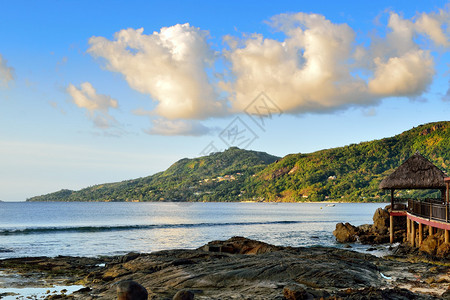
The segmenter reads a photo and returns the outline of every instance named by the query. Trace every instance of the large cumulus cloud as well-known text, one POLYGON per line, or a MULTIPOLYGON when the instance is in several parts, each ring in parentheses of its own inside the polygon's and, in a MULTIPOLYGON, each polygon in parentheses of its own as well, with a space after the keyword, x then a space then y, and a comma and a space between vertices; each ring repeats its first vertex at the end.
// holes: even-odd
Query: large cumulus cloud
POLYGON ((158 102, 154 113, 167 119, 203 119, 224 114, 224 104, 220 102, 208 77, 207 70, 214 62, 214 54, 207 42, 207 32, 186 24, 178 24, 171 27, 166 27, 157 32, 147 35, 143 33, 143 29, 126 29, 116 33, 112 41, 102 37, 92 37, 89 42, 90 46, 88 52, 97 57, 105 58, 107 68, 112 71, 121 73, 132 88, 142 93, 148 94, 158 102))
POLYGON ((107 69, 121 73, 132 89, 148 95, 156 102, 156 107, 150 112, 146 112, 154 127, 147 132, 152 134, 175 135, 196 135, 209 133, 208 129, 197 121, 239 113, 259 113, 249 110, 249 103, 263 90, 283 112, 292 114, 330 112, 353 106, 374 105, 385 97, 420 97, 429 88, 435 74, 435 61, 431 51, 449 48, 449 9, 431 13, 421 13, 408 20, 394 12, 389 13, 388 21, 380 36, 359 38, 354 30, 346 24, 336 24, 321 15, 303 13, 281 14, 273 17, 268 24, 285 35, 283 39, 272 39, 256 33, 239 37, 225 36, 226 48, 215 53, 208 43, 208 32, 187 24, 179 24, 145 35, 143 29, 128 29, 117 32, 112 40, 102 37, 91 37, 88 53, 105 60, 107 69), (218 56, 226 60, 223 80, 214 81, 211 69, 218 56))

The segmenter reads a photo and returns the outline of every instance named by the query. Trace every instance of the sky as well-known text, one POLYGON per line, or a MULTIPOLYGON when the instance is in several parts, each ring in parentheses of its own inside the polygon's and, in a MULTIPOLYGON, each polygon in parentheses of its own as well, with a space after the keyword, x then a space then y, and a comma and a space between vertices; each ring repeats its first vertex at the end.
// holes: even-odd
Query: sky
POLYGON ((450 119, 450 4, 446 1, 220 1, 0 1, 0 201, 23 201, 30 197, 64 189, 76 190, 93 185, 142 177, 164 170, 179 159, 197 157, 234 146, 244 149, 262 151, 279 156, 295 153, 305 153, 393 136, 421 124, 450 119))

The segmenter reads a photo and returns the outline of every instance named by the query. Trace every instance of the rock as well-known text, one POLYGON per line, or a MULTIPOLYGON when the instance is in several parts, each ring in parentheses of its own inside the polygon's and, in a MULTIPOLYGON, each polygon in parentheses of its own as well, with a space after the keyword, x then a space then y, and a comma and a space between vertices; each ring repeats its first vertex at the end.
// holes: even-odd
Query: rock
POLYGON ((301 300, 308 299, 308 294, 306 290, 301 287, 297 286, 285 286, 283 290, 283 294, 286 300, 301 300))
POLYGON ((383 235, 376 235, 373 241, 374 244, 384 244, 389 243, 390 239, 390 238, 389 234, 385 234, 383 235))
MULTIPOLYGON (((438 299, 429 295, 439 290, 441 294, 448 288, 448 268, 441 260, 438 264, 395 256, 386 259, 368 254, 328 247, 281 247, 243 238, 236 237, 225 241, 216 241, 208 244, 217 246, 219 250, 225 246, 234 253, 204 251, 206 245, 196 250, 164 250, 141 255, 135 259, 122 264, 118 262, 120 257, 89 259, 67 257, 47 258, 21 258, 0 260, 0 269, 6 269, 10 272, 19 272, 27 276, 39 276, 36 280, 67 280, 71 282, 82 281, 82 285, 90 288, 85 294, 75 293, 59 299, 117 299, 118 295, 117 287, 131 280, 138 282, 147 289, 149 299, 173 299, 178 291, 190 291, 196 298, 207 299, 290 299, 410 299, 438 299), (67 267, 62 277, 55 278, 49 266, 57 263, 67 267), (414 288, 414 292, 393 288, 394 286, 414 288), (431 287, 425 280, 430 277, 435 278, 431 287), (106 263, 106 267, 97 267, 99 262, 106 263), (387 281, 380 273, 393 278, 387 281), (246 255, 246 251, 254 252, 258 255, 246 255), (105 274, 113 274, 118 277, 105 276, 105 274), (78 263, 84 261, 83 266, 78 263)), ((418 248, 412 248, 412 257, 417 258, 418 248)), ((403 244, 397 254, 405 249, 403 244)))
POLYGON ((245 238, 243 237, 235 236, 228 240, 224 241, 212 241, 198 249, 201 250, 211 252, 219 252, 233 254, 260 254, 267 253, 280 250, 282 248, 262 242, 245 238))
POLYGON ((419 248, 419 250, 433 256, 434 255, 435 255, 439 244, 439 240, 437 236, 433 235, 432 236, 428 236, 422 243, 419 248))
POLYGON ((354 226, 349 223, 339 223, 336 225, 336 229, 333 231, 333 235, 337 238, 335 239, 340 243, 345 243, 354 242, 358 239, 357 238, 358 229, 354 226))
POLYGON ((442 258, 448 258, 450 255, 450 244, 448 243, 443 243, 437 248, 436 255, 437 257, 442 258))
POLYGON ((365 234, 370 233, 373 229, 373 225, 368 224, 364 224, 357 227, 358 228, 358 232, 361 234, 365 234))
POLYGON ((373 231, 379 234, 384 234, 388 233, 389 229, 390 219, 390 215, 388 210, 382 208, 378 208, 375 212, 373 218, 373 223, 374 221, 373 227, 373 231))
POLYGON ((140 255, 139 253, 131 252, 125 255, 120 258, 120 262, 123 263, 133 260, 139 257, 140 255))
POLYGON ((148 293, 146 289, 141 285, 135 281, 127 280, 126 281, 122 281, 118 283, 117 288, 117 299, 120 300, 147 300, 148 298, 148 293))
POLYGON ((194 298, 194 293, 190 291, 186 290, 182 290, 180 291, 179 291, 174 295, 173 300, 193 300, 194 298))

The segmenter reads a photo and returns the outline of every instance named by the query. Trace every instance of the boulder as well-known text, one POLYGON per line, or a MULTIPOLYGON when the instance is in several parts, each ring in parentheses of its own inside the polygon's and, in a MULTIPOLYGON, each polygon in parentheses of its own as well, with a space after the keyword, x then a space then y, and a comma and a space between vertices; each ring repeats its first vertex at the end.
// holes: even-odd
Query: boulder
POLYGON ((117 288, 117 299, 120 300, 147 300, 148 298, 148 293, 146 289, 141 285, 138 283, 134 281, 129 280, 125 280, 118 283, 117 288))
POLYGON ((250 254, 254 255, 267 253, 280 250, 282 248, 277 246, 272 245, 262 242, 245 238, 243 237, 236 236, 224 241, 213 241, 197 249, 210 252, 219 252, 233 254, 250 254))
POLYGON ((337 238, 335 239, 340 243, 345 243, 354 242, 357 240, 358 228, 354 226, 349 223, 339 223, 336 225, 336 229, 333 231, 333 235, 337 238))
POLYGON ((441 258, 445 258, 445 259, 449 257, 450 255, 450 244, 448 243, 443 243, 437 248, 436 255, 437 257, 441 258))
POLYGON ((388 210, 382 208, 378 208, 375 212, 373 218, 373 223, 374 221, 373 227, 373 231, 377 233, 382 235, 388 233, 389 229, 390 221, 390 215, 388 210))
POLYGON ((439 238, 435 235, 431 235, 433 236, 428 236, 422 243, 419 248, 419 250, 426 253, 430 255, 435 255, 439 244, 439 238))

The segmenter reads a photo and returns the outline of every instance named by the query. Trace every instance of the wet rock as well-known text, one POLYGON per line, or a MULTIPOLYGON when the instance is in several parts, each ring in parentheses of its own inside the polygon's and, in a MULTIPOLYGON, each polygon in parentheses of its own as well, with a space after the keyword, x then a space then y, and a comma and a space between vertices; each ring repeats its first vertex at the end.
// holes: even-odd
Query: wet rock
POLYGON ((325 247, 282 247, 238 237, 223 241, 215 241, 196 250, 168 250, 139 255, 139 257, 124 263, 118 263, 120 257, 101 259, 107 266, 100 268, 97 260, 84 260, 87 264, 82 266, 77 263, 83 258, 24 258, 12 260, 0 260, 0 269, 21 270, 33 276, 37 274, 47 280, 54 276, 49 266, 57 262, 60 266, 77 267, 76 274, 69 269, 65 270, 66 278, 74 282, 83 279, 83 285, 90 289, 84 293, 76 293, 69 295, 75 299, 117 299, 117 287, 124 282, 135 281, 148 290, 148 299, 172 299, 178 291, 190 291, 197 297, 203 299, 281 299, 285 298, 298 299, 321 299, 427 299, 428 296, 416 293, 406 294, 404 290, 391 288, 395 286, 406 287, 413 287, 422 293, 428 289, 433 291, 440 290, 442 294, 448 286, 447 277, 448 267, 406 259, 404 257, 385 259, 366 254, 341 249, 325 247), (220 250, 225 246, 225 251, 211 252, 208 245, 215 246, 220 250), (430 277, 435 278, 432 287, 425 281, 430 277), (380 272, 390 278, 388 281, 380 272), (253 253, 258 255, 247 255, 253 253))
POLYGON ((333 235, 337 238, 335 239, 340 243, 345 243, 354 242, 358 239, 357 238, 358 229, 354 226, 349 223, 339 223, 336 225, 336 229, 333 231, 333 235))
POLYGON ((312 295, 308 295, 307 291, 303 288, 298 286, 285 286, 283 290, 283 294, 286 300, 304 300, 310 298, 308 297, 313 298, 312 295))
POLYGON ((124 263, 135 259, 139 257, 140 255, 139 253, 131 252, 123 256, 119 259, 119 262, 124 263))
POLYGON ((120 300, 147 300, 148 298, 148 293, 146 289, 141 285, 135 281, 127 280, 126 281, 122 281, 118 283, 117 288, 117 299, 120 300))
POLYGON ((235 236, 228 240, 224 241, 212 241, 198 249, 201 250, 211 252, 217 252, 233 254, 260 254, 267 253, 280 250, 282 248, 262 242, 245 238, 243 237, 235 236))
POLYGON ((181 290, 183 291, 179 291, 174 295, 173 300, 193 300, 194 298, 194 293, 188 290, 181 290))
POLYGON ((423 295, 419 296, 408 290, 403 288, 383 289, 379 289, 372 287, 368 288, 360 289, 348 289, 344 291, 339 292, 337 299, 341 298, 351 300, 364 300, 369 299, 378 300, 376 299, 385 300, 401 300, 424 299, 438 299, 431 296, 427 296, 423 295))

